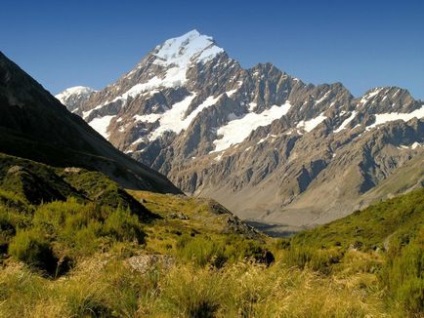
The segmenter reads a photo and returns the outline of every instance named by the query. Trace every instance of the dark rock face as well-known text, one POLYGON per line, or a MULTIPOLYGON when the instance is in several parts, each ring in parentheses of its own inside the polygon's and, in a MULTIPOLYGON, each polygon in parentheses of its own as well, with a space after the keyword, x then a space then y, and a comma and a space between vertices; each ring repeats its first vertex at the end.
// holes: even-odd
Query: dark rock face
POLYGON ((357 99, 340 83, 317 85, 306 84, 269 64, 260 64, 246 71, 210 38, 193 31, 158 46, 150 53, 130 72, 124 75, 115 83, 98 92, 92 94, 74 110, 118 148, 144 164, 166 175, 186 193, 212 197, 243 218, 300 226, 308 226, 329 221, 351 213, 354 209, 365 204, 362 196, 379 188, 382 183, 411 160, 424 155, 424 103, 413 99, 407 90, 394 87, 374 88, 357 99))

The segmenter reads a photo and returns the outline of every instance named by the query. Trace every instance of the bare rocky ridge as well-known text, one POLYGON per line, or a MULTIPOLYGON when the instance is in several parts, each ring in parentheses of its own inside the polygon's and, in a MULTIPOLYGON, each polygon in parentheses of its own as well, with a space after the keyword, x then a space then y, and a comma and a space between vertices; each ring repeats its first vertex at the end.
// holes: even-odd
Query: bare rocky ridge
MULTIPOLYGON (((369 192, 378 193, 377 189, 401 168, 417 158, 424 158, 424 103, 413 99, 407 90, 394 87, 374 88, 357 99, 340 83, 317 85, 306 84, 269 64, 259 64, 246 71, 209 37, 192 31, 180 37, 169 40, 155 48, 131 71, 101 91, 93 93, 74 110, 114 145, 137 160, 165 174, 179 187, 187 193, 214 198, 242 218, 267 223, 274 223, 287 230, 324 223, 346 215, 372 201, 365 198, 369 192)), ((383 192, 372 199, 378 199, 388 194, 383 192)))

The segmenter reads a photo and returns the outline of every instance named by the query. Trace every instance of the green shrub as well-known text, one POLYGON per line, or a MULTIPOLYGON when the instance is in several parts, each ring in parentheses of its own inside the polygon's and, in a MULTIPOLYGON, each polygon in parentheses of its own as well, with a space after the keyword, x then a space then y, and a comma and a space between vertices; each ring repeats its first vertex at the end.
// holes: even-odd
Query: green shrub
POLYGON ((9 254, 28 265, 32 268, 40 270, 51 276, 55 274, 57 264, 57 260, 53 253, 53 251, 48 241, 45 240, 41 233, 32 230, 30 231, 19 231, 9 245, 9 254))
POLYGON ((395 307, 400 306, 405 311, 412 315, 417 315, 424 312, 424 228, 419 234, 419 236, 412 241, 406 246, 399 251, 397 255, 392 254, 382 275, 382 281, 388 287, 392 302, 395 307))
POLYGON ((71 198, 64 202, 58 201, 45 204, 38 207, 34 215, 34 223, 37 224, 48 223, 52 224, 56 228, 61 226, 65 223, 67 216, 78 215, 85 205, 78 203, 75 199, 71 198))
POLYGON ((257 241, 250 240, 246 241, 238 248, 241 258, 251 260, 257 263, 262 263, 268 266, 273 263, 275 259, 273 254, 265 248, 261 243, 257 241))
POLYGON ((104 224, 103 230, 103 235, 110 236, 114 238, 119 241, 134 241, 138 243, 143 243, 145 235, 141 228, 141 224, 137 216, 131 214, 129 210, 123 210, 118 208, 109 215, 104 224))
POLYGON ((1 260, 4 254, 7 253, 9 241, 15 234, 16 230, 9 218, 5 215, 1 213, 0 214, 0 260, 1 260))
POLYGON ((131 213, 129 209, 114 208, 107 206, 103 206, 96 203, 81 203, 72 198, 65 202, 53 202, 39 206, 35 212, 33 220, 33 227, 39 232, 45 233, 46 237, 55 242, 55 246, 60 249, 69 251, 71 257, 90 255, 96 251, 103 250, 112 246, 114 241, 143 243, 145 235, 142 229, 142 225, 137 215, 131 213))
POLYGON ((305 248, 293 247, 289 249, 285 255, 284 260, 288 266, 295 266, 299 268, 300 269, 304 269, 310 261, 312 257, 311 254, 308 249, 305 248))
POLYGON ((332 270, 334 265, 339 263, 342 259, 343 255, 342 251, 336 248, 324 249, 317 249, 309 247, 303 246, 293 246, 285 252, 285 256, 284 260, 287 265, 291 266, 295 266, 301 269, 308 268, 320 272, 324 274, 330 274, 332 270))
POLYGON ((0 212, 0 240, 9 237, 14 236, 16 232, 15 226, 12 223, 9 217, 6 215, 0 212))
POLYGON ((213 241, 211 238, 198 236, 194 237, 190 237, 184 234, 177 243, 177 247, 178 251, 180 257, 187 261, 191 261, 198 265, 202 267, 208 265, 212 265, 216 267, 222 267, 225 263, 229 257, 225 253, 225 248, 222 243, 213 241))
POLYGON ((415 316, 417 317, 424 312, 424 280, 421 278, 413 277, 409 277, 403 281, 403 284, 398 286, 395 293, 395 300, 401 304, 405 311, 411 314, 411 316, 415 316))
POLYGON ((69 235, 62 241, 68 246, 69 246, 75 255, 73 256, 78 256, 80 255, 87 256, 91 255, 98 250, 100 246, 100 241, 99 234, 101 231, 102 225, 97 222, 90 222, 88 225, 78 230, 73 231, 66 233, 69 235))
POLYGON ((27 212, 27 210, 30 210, 27 204, 22 197, 15 193, 1 189, 0 190, 0 204, 3 206, 11 208, 22 211, 27 212))

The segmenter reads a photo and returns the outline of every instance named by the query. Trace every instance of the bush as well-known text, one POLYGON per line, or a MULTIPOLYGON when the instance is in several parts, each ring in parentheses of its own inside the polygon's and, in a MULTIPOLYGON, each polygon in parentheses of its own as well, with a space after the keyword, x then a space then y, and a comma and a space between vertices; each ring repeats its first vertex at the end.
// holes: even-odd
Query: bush
POLYGON ((33 230, 31 231, 21 231, 14 237, 9 246, 9 254, 28 265, 29 266, 34 269, 40 270, 51 276, 55 274, 57 263, 57 259, 54 255, 49 242, 44 239, 41 234, 33 230))
POLYGON ((0 242, 2 241, 2 237, 4 239, 11 236, 15 235, 15 228, 11 221, 10 220, 6 215, 0 213, 0 242))
POLYGON ((180 239, 177 243, 178 252, 181 257, 186 260, 191 261, 198 265, 202 267, 208 265, 208 264, 219 268, 223 266, 228 259, 228 257, 225 253, 225 249, 223 245, 218 242, 213 241, 212 239, 198 236, 194 238, 184 235, 180 239))
POLYGON ((115 241, 143 243, 145 235, 138 217, 128 210, 124 210, 119 208, 115 209, 107 206, 100 206, 94 203, 83 204, 78 202, 74 199, 70 199, 65 202, 53 202, 38 207, 34 215, 33 226, 38 231, 43 233, 58 246, 71 252, 73 257, 80 256, 87 256, 92 254, 97 250, 104 248, 105 244, 108 246, 115 241))
POLYGON ((131 215, 130 210, 123 210, 119 208, 111 213, 106 220, 104 225, 103 234, 112 236, 114 238, 119 241, 135 241, 138 243, 143 243, 145 235, 141 228, 141 223, 136 215, 131 215))
POLYGON ((4 189, 0 189, 0 204, 7 207, 22 211, 25 211, 30 210, 26 202, 17 194, 9 191, 5 191, 4 189))
POLYGON ((275 258, 273 254, 268 250, 263 247, 259 242, 255 241, 249 241, 239 250, 242 254, 241 256, 246 259, 248 259, 254 261, 254 262, 264 264, 268 266, 275 261, 275 258))
POLYGON ((400 306, 403 310, 413 315, 417 315, 424 312, 424 230, 422 230, 417 238, 412 241, 406 246, 399 251, 397 255, 391 255, 384 272, 381 278, 383 282, 388 288, 394 307, 400 306))
POLYGON ((0 260, 3 256, 3 254, 7 253, 8 245, 9 242, 12 236, 13 237, 14 236, 16 231, 14 226, 13 225, 10 221, 8 217, 7 217, 3 214, 0 213, 0 260))
POLYGON ((303 246, 291 246, 285 254, 286 255, 285 260, 286 264, 290 266, 295 266, 301 269, 308 268, 313 270, 318 271, 324 274, 330 274, 332 271, 334 265, 339 263, 343 256, 343 252, 337 248, 323 249, 316 249, 309 247, 303 246))

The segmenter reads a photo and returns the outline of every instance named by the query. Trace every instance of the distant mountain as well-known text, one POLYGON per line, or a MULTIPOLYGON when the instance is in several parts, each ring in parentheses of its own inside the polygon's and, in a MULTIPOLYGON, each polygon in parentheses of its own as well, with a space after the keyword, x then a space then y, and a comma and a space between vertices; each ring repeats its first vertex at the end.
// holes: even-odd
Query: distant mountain
POLYGON ((80 167, 100 171, 126 188, 147 190, 164 193, 181 193, 178 189, 162 175, 122 154, 90 127, 79 117, 70 113, 57 99, 52 96, 38 83, 0 52, 0 108, 1 112, 0 121, 0 153, 16 156, 51 165, 55 167, 80 167))
POLYGON ((78 86, 74 87, 72 87, 67 89, 59 94, 55 96, 61 103, 67 106, 68 110, 72 111, 78 107, 81 104, 87 100, 88 100, 91 95, 91 94, 95 92, 96 91, 88 87, 78 86))
MULTIPOLYGON (((131 70, 116 82, 91 95, 76 108, 70 107, 115 146, 137 160, 166 175, 185 192, 214 198, 243 218, 260 222, 282 224, 289 228, 319 224, 350 214, 357 208, 368 204, 367 193, 374 191, 373 200, 389 195, 383 191, 377 191, 383 182, 412 160, 420 162, 424 159, 424 103, 413 98, 407 90, 395 87, 381 87, 372 89, 357 99, 340 83, 317 85, 308 84, 279 70, 271 64, 259 64, 250 69, 244 69, 210 38, 194 30, 182 36, 168 40, 156 47, 131 70)), ((417 186, 420 182, 395 190, 400 193, 417 186)))

